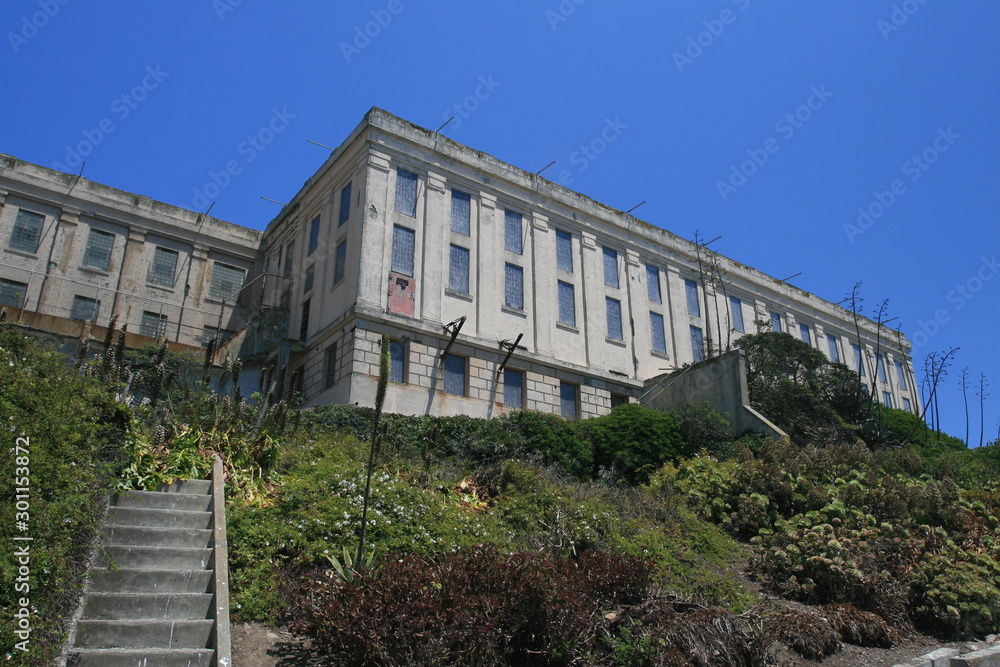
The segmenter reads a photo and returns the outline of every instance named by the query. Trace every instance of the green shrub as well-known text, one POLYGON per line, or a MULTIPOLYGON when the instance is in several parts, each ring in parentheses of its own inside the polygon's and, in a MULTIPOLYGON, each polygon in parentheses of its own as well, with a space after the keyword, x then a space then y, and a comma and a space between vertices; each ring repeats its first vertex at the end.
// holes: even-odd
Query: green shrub
POLYGON ((651 474, 669 461, 684 453, 684 444, 681 438, 678 420, 674 415, 646 408, 636 404, 626 404, 616 408, 608 415, 591 419, 581 423, 593 445, 595 464, 631 484, 645 483, 651 474))
POLYGON ((49 665, 60 650, 65 626, 82 592, 85 569, 115 478, 123 466, 129 417, 100 382, 86 377, 63 356, 26 337, 16 325, 0 323, 0 423, 4 424, 4 455, 0 461, 0 475, 4 481, 0 495, 0 522, 15 534, 33 538, 31 542, 10 542, 0 555, 0 641, 10 652, 8 659, 19 665, 49 665), (30 600, 30 653, 13 648, 23 639, 13 635, 18 623, 14 616, 22 596, 30 600), (27 525, 24 531, 16 530, 15 504, 17 488, 28 488, 27 525), (30 546, 30 575, 27 581, 17 581, 19 564, 14 548, 30 546), (27 438, 28 454, 16 451, 15 444, 26 445, 21 437, 27 438), (31 591, 15 590, 15 585, 28 583, 31 591))

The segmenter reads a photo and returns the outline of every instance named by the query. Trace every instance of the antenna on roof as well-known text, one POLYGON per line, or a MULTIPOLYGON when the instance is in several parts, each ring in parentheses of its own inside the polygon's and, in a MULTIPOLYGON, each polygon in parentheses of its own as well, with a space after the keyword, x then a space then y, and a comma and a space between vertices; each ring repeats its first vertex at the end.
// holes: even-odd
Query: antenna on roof
POLYGON ((792 279, 801 275, 802 275, 802 272, 800 272, 782 280, 782 282, 787 282, 792 279))
POLYGON ((709 245, 722 238, 723 238, 723 235, 719 235, 713 239, 702 244, 701 244, 703 247, 707 247, 709 245))
POLYGON ((434 131, 435 136, 437 134, 455 118, 455 116, 452 116, 443 124, 438 128, 434 131))
POLYGON ((536 176, 540 175, 542 172, 546 170, 552 166, 556 163, 556 160, 554 160, 541 169, 536 172, 535 173, 536 176))
POLYGON ((83 161, 79 172, 75 178, 71 186, 67 192, 67 197, 72 191, 82 176, 86 163, 86 161, 83 161))
POLYGON ((213 201, 209 208, 205 211, 203 215, 207 218, 209 214, 213 207, 214 207, 216 203, 217 202, 213 201))
POLYGON ((646 203, 646 200, 644 200, 638 204, 634 206, 626 212, 626 216, 632 213, 632 211, 633 211, 646 203))
POLYGON ((282 206, 286 206, 287 204, 262 196, 260 198, 282 206))
POLYGON ((310 139, 307 139, 307 141, 313 144, 327 149, 333 152, 335 149, 310 139))

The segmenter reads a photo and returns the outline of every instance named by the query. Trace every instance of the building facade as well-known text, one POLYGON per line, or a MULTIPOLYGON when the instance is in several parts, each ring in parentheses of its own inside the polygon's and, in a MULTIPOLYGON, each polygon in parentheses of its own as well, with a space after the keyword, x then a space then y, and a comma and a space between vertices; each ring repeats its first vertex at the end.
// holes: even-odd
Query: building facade
POLYGON ((912 411, 918 407, 908 342, 863 317, 857 330, 851 312, 610 207, 374 108, 267 228, 263 241, 266 270, 281 277, 270 282, 262 301, 288 305, 288 335, 302 344, 289 361, 305 403, 373 403, 381 335, 391 337, 391 381, 385 409, 410 414, 463 414, 486 417, 521 407, 576 418, 604 414, 621 401, 643 401, 663 374, 730 349, 742 334, 763 327, 789 333, 862 372, 862 381, 886 404, 912 411))
POLYGON ((80 178, 0 154, 0 303, 30 325, 58 333, 79 335, 86 324, 96 331, 108 326, 113 313, 118 315, 118 325, 127 324, 131 344, 163 338, 176 346, 198 349, 211 337, 240 329, 250 313, 239 294, 258 258, 262 233, 80 178))
POLYGON ((374 403, 380 337, 390 337, 390 384, 385 409, 398 413, 490 417, 515 408, 579 418, 605 414, 617 403, 647 400, 665 374, 732 349, 742 334, 764 328, 788 332, 856 370, 884 403, 913 412, 920 408, 906 339, 835 305, 622 212, 374 108, 261 233, 4 156, 0 157, 0 242, 6 242, 0 267, 0 301, 32 313, 74 323, 87 317, 102 326, 113 312, 128 319, 130 329, 194 347, 217 335, 230 339, 222 353, 239 354, 257 366, 281 367, 305 404, 374 403))

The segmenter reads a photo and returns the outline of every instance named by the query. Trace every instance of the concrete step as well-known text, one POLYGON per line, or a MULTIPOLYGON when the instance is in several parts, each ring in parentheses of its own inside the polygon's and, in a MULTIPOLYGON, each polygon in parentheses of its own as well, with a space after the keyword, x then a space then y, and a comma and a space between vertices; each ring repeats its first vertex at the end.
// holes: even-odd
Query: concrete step
POLYGON ((212 513, 205 511, 195 511, 164 509, 152 509, 128 507, 110 507, 105 520, 108 524, 155 527, 170 527, 200 529, 211 528, 212 513))
POLYGON ((205 648, 197 649, 133 649, 107 648, 105 649, 78 649, 70 658, 67 664, 72 667, 209 667, 213 664, 214 650, 205 648))
POLYGON ((168 485, 160 485, 156 490, 156 492, 197 494, 202 495, 211 493, 211 480, 180 480, 168 485))
POLYGON ((83 619, 139 619, 186 620, 209 618, 211 614, 214 596, 209 593, 181 593, 173 594, 139 593, 91 593, 87 595, 82 613, 83 619))
POLYGON ((112 545, 137 545, 152 546, 169 545, 177 547, 189 547, 206 548, 210 546, 212 537, 212 529, 199 529, 147 526, 115 525, 109 523, 102 526, 106 543, 112 545))
POLYGON ((198 620, 83 620, 79 621, 76 632, 76 647, 81 648, 139 648, 192 649, 205 648, 209 646, 214 621, 210 619, 198 620))
POLYGON ((110 545, 103 548, 95 564, 98 567, 136 569, 189 569, 202 570, 209 567, 214 549, 204 548, 161 546, 110 545))
POLYGON ((198 494, 139 491, 128 491, 114 496, 111 505, 119 507, 128 507, 166 509, 176 509, 194 511, 210 511, 212 495, 198 494))
POLYGON ((94 568, 91 573, 91 582, 90 591, 98 593, 159 593, 163 594, 180 593, 209 593, 214 580, 213 570, 165 569, 122 569, 94 568))

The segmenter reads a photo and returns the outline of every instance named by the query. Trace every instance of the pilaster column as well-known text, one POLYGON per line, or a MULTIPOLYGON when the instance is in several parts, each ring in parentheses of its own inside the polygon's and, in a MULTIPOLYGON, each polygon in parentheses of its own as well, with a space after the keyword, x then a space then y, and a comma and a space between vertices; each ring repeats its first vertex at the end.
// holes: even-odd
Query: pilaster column
POLYGON ((426 194, 424 198, 423 251, 423 261, 422 274, 417 295, 419 302, 417 311, 425 321, 438 325, 442 324, 442 301, 446 278, 450 265, 450 245, 447 241, 446 228, 450 228, 445 201, 446 181, 442 175, 428 171, 426 179, 426 194))
POLYGON ((555 325, 555 317, 558 312, 557 287, 553 272, 546 269, 552 266, 555 254, 552 245, 552 235, 546 216, 534 213, 531 222, 533 260, 530 269, 533 282, 532 296, 534 301, 531 316, 534 329, 535 353, 549 357, 553 356, 552 341, 552 331, 555 325))

